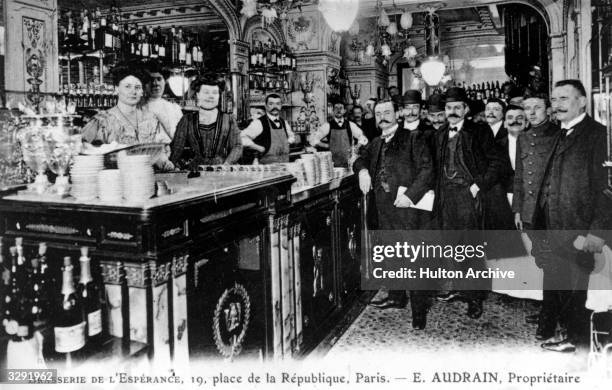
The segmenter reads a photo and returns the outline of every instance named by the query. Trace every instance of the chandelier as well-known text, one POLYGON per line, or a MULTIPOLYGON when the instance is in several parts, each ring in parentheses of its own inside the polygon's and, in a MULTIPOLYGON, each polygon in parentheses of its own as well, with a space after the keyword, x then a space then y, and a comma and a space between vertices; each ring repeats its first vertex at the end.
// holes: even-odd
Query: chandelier
MULTIPOLYGON (((355 61, 360 64, 366 56, 378 59, 384 65, 388 65, 391 58, 395 53, 402 53, 403 58, 414 70, 415 76, 422 79, 430 86, 436 86, 444 82, 450 81, 449 71, 450 59, 447 55, 442 56, 440 49, 440 23, 436 8, 432 7, 425 8, 424 22, 425 38, 424 52, 420 53, 412 42, 409 31, 413 24, 413 18, 411 13, 406 11, 396 12, 390 16, 382 6, 382 0, 377 0, 377 17, 373 36, 365 43, 359 41, 357 37, 359 30, 359 25, 356 21, 349 30, 349 34, 353 36, 351 49, 355 55, 355 61)), ((399 11, 395 6, 394 11, 399 11)))
MULTIPOLYGON (((360 42, 356 37, 359 32, 359 25, 356 21, 349 30, 349 35, 353 36, 351 48, 355 55, 355 61, 361 63, 365 56, 379 58, 386 66, 393 53, 400 51, 406 51, 409 47, 411 52, 416 52, 416 49, 411 44, 409 34, 409 30, 412 26, 413 22, 412 13, 405 11, 401 12, 401 15, 395 14, 390 17, 382 5, 382 0, 377 0, 376 10, 377 16, 373 29, 374 33, 366 42, 360 42)), ((397 12, 397 7, 393 7, 397 12)))

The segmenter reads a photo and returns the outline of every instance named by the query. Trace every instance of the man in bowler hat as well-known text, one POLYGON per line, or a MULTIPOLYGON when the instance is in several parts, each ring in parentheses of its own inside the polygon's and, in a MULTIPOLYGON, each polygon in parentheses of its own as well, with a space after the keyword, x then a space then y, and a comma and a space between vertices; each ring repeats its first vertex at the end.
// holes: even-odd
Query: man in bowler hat
POLYGON ((435 130, 440 129, 446 122, 445 103, 444 96, 440 94, 432 94, 428 99, 427 103, 428 111, 428 117, 429 121, 435 130))
MULTIPOLYGON (((425 193, 431 189, 433 182, 433 164, 429 148, 409 131, 399 129, 396 115, 397 109, 392 99, 387 99, 378 102, 374 108, 376 121, 382 132, 381 136, 376 138, 360 151, 360 156, 353 165, 353 170, 358 173, 360 188, 364 194, 371 193, 376 207, 376 215, 370 226, 377 230, 403 231, 419 229, 420 220, 417 210, 409 207, 419 202, 425 193)), ((426 324, 426 315, 429 301, 424 291, 411 291, 412 324, 414 329, 423 329, 426 324)), ((372 305, 380 309, 405 308, 407 301, 406 290, 392 290, 386 299, 371 302, 372 305)))
MULTIPOLYGON (((481 229, 483 225, 482 216, 482 196, 498 181, 503 162, 500 157, 490 129, 467 120, 468 101, 464 88, 452 87, 446 93, 445 111, 448 122, 437 131, 435 137, 436 193, 435 210, 439 227, 444 231, 445 240, 451 245, 482 244, 469 242, 474 238, 474 231, 481 229)), ((462 290, 461 295, 468 303, 467 315, 472 318, 479 318, 483 311, 482 303, 490 286, 490 281, 481 280, 455 279, 454 288, 462 290)), ((484 262, 476 261, 465 261, 461 263, 450 260, 453 267, 467 271, 467 266, 477 270, 484 267, 484 262)), ((450 299, 460 296, 454 293, 446 298, 450 299)))

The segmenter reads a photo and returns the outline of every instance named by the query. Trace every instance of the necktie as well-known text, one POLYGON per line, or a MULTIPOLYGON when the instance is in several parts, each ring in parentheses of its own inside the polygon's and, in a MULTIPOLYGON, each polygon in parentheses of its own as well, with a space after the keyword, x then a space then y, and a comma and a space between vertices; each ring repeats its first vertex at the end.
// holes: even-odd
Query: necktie
POLYGON ((281 125, 280 120, 276 119, 272 121, 274 122, 272 123, 274 123, 276 127, 280 127, 281 125))

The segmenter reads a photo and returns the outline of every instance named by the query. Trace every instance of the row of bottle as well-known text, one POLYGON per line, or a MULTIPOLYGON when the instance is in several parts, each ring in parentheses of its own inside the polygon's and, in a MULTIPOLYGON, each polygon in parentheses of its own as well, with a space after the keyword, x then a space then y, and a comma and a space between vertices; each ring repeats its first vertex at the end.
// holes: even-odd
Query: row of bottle
POLYGON ((293 87, 289 82, 286 77, 280 77, 262 76, 251 74, 249 76, 249 88, 251 91, 274 92, 284 92, 286 93, 293 92, 293 87))
POLYGON ((67 104, 72 103, 78 108, 86 107, 89 108, 108 108, 117 104, 117 94, 114 87, 109 84, 96 84, 92 83, 86 84, 79 84, 64 84, 58 92, 58 98, 63 99, 67 104))
POLYGON ((60 19, 59 28, 59 41, 62 51, 94 51, 99 50, 120 53, 124 59, 132 58, 157 59, 164 63, 201 67, 204 63, 204 53, 197 33, 186 33, 182 27, 175 28, 175 26, 165 31, 159 27, 148 26, 140 27, 135 23, 126 23, 122 25, 119 17, 112 12, 107 15, 103 15, 98 7, 94 13, 84 9, 78 17, 69 11, 60 19))
POLYGON ((485 82, 468 85, 464 82, 460 85, 455 83, 455 86, 460 86, 464 88, 469 99, 478 101, 487 100, 491 98, 507 99, 505 92, 501 89, 499 81, 485 82))
POLYGON ((87 342, 96 343, 102 341, 103 333, 102 311, 103 303, 101 289, 98 283, 93 279, 91 271, 91 261, 86 247, 81 248, 80 265, 80 277, 75 287, 74 278, 74 267, 69 256, 64 257, 60 287, 50 269, 47 260, 47 248, 45 243, 40 243, 37 254, 28 259, 24 255, 23 240, 17 237, 14 247, 9 247, 10 265, 5 260, 0 238, 0 272, 3 276, 0 282, 0 297, 2 304, 1 318, 4 330, 13 341, 26 341, 32 338, 39 327, 47 325, 53 327, 55 350, 60 353, 73 352, 82 348, 87 342))
POLYGON ((253 71, 262 71, 266 70, 277 71, 295 71, 297 67, 297 60, 286 45, 282 46, 275 46, 270 39, 267 44, 260 41, 255 41, 249 55, 249 59, 250 69, 253 71))

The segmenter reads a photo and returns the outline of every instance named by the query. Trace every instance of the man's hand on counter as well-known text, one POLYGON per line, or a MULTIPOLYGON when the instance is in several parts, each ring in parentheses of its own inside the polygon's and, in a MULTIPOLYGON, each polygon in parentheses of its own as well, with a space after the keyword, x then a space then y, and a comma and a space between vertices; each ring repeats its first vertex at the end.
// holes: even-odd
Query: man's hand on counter
POLYGON ((362 169, 359 173, 359 186, 361 190, 364 194, 367 194, 371 189, 371 178, 367 170, 368 169, 362 169))

